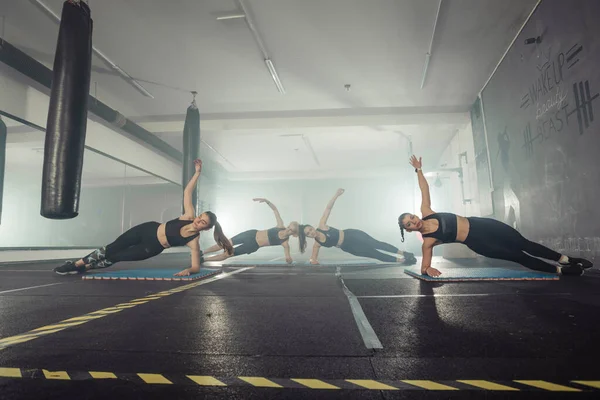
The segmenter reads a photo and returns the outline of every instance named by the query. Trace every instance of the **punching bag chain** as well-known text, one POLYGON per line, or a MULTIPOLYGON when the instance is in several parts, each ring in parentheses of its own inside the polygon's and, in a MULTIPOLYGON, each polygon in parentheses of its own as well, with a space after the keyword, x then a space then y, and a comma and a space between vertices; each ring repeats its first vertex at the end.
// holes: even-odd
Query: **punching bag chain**
POLYGON ((192 91, 191 94, 193 95, 193 99, 191 105, 194 107, 192 108, 197 108, 196 99, 197 92, 196 91, 192 91))

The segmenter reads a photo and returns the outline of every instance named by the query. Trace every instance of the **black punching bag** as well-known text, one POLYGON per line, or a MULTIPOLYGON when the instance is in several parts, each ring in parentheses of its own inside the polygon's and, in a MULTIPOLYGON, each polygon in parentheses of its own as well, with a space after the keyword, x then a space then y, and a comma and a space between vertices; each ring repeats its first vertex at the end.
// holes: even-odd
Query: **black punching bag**
POLYGON ((88 5, 82 1, 66 0, 63 5, 59 34, 54 63, 53 76, 45 141, 41 204, 41 216, 52 219, 68 219, 78 216, 80 190, 87 122, 87 114, 91 69, 92 37, 93 23, 88 5))
MULTIPOLYGON (((183 161, 182 186, 185 188, 194 174, 195 172, 194 160, 200 158, 200 116, 199 111, 194 100, 187 110, 183 134, 183 161)), ((194 190, 192 200, 195 212, 197 212, 197 190, 194 190)))
POLYGON ((6 151, 7 131, 7 126, 0 117, 0 224, 1 222, 2 213, 3 195, 4 182, 5 168, 6 151))

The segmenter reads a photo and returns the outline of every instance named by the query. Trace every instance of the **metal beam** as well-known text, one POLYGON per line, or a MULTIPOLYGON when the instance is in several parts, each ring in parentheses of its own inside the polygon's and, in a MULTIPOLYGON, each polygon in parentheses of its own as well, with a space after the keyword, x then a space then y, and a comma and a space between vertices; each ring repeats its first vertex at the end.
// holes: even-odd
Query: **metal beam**
MULTIPOLYGON (((334 110, 319 110, 268 112, 203 114, 201 125, 202 131, 257 130, 330 127, 383 126, 458 124, 463 124, 469 121, 469 112, 470 105, 455 107, 408 107, 386 108, 354 108, 334 110)), ((171 133, 181 133, 183 129, 185 114, 136 118, 137 124, 152 132, 171 133)))

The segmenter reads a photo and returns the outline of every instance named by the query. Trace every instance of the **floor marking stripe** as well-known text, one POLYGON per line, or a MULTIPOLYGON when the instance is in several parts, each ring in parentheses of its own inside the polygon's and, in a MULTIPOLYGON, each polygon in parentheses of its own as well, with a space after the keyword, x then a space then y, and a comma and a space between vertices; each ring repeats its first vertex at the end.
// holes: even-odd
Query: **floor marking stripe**
POLYGON ((369 322, 357 298, 347 287, 341 275, 341 267, 336 267, 336 275, 342 284, 342 288, 348 299, 356 323, 365 345, 369 349, 382 349, 383 347, 376 334, 369 322))
POLYGON ((240 377, 238 378, 256 387, 282 388, 283 386, 280 385, 266 378, 260 377, 240 377))
POLYGON ((86 316, 76 317, 61 321, 61 323, 64 323, 74 321, 81 321, 79 320, 88 321, 93 319, 97 319, 105 317, 105 315, 96 315, 90 316, 92 315, 88 315, 86 316))
POLYGON ((0 294, 10 293, 14 292, 21 291, 38 288, 45 287, 53 286, 63 284, 63 282, 59 283, 55 283, 42 285, 30 287, 14 289, 4 291, 0 292, 0 294))
POLYGON ((22 376, 21 370, 17 368, 0 368, 0 377, 2 377, 21 378, 22 376))
POLYGON ((398 388, 372 380, 347 379, 346 381, 362 387, 367 389, 378 390, 399 390, 398 388))
POLYGON ((437 383, 430 380, 402 380, 402 382, 419 387, 430 390, 459 390, 459 389, 449 386, 437 383))
POLYGON ((582 385, 587 386, 598 389, 600 389, 600 381, 584 381, 578 380, 576 381, 571 381, 574 383, 582 385))
POLYGON ((42 369, 43 373, 46 379, 51 380, 70 380, 70 377, 66 371, 49 371, 45 369, 42 369))
POLYGON ((514 382, 550 391, 560 391, 577 392, 582 391, 579 389, 552 383, 541 380, 515 380, 514 382))
POLYGON ((156 374, 138 373, 137 375, 145 382, 151 384, 173 384, 173 383, 162 375, 160 374, 156 374))
POLYGON ((499 391, 519 391, 519 389, 512 387, 504 385, 499 384, 485 380, 457 380, 457 382, 463 383, 480 388, 488 390, 499 391))
MULTIPOLYGON (((80 316, 67 319, 54 324, 45 326, 17 335, 0 339, 0 350, 3 350, 10 346, 32 340, 49 334, 58 332, 68 328, 81 325, 92 320, 98 319, 108 315, 118 313, 128 308, 133 308, 133 306, 143 304, 152 299, 147 297, 135 302, 135 299, 127 305, 119 307, 115 306, 102 309, 80 316)), ((193 283, 182 286, 177 289, 180 291, 187 290, 202 285, 219 280, 244 271, 254 267, 247 267, 236 270, 230 272, 213 275, 209 278, 196 281, 193 283)), ((159 300, 162 296, 154 297, 159 300)), ((36 287, 49 286, 49 285, 36 286, 36 287)), ((25 290, 26 288, 18 290, 25 290)))
POLYGON ((5 338, 0 341, 0 347, 4 348, 10 345, 26 342, 48 334, 55 333, 63 330, 67 328, 58 328, 50 330, 32 333, 23 334, 5 338))
POLYGON ((190 379, 199 385, 204 386, 227 386, 226 384, 213 377, 209 376, 208 376, 186 375, 186 377, 190 379))
POLYGON ((316 379, 290 379, 293 381, 312 389, 341 389, 338 387, 330 384, 320 380, 316 379))
POLYGON ((113 373, 109 372, 105 372, 89 371, 90 376, 95 379, 117 379, 117 376, 113 373))
POLYGON ((123 311, 120 309, 114 309, 116 310, 109 311, 101 310, 90 313, 90 315, 104 315, 113 314, 123 311))
POLYGON ((152 385, 177 385, 215 387, 247 387, 326 391, 327 390, 355 390, 431 391, 504 391, 538 392, 542 389, 551 391, 600 392, 600 380, 575 380, 569 381, 575 384, 585 385, 582 390, 541 380, 492 381, 488 380, 395 380, 353 379, 284 378, 252 376, 234 376, 222 377, 216 376, 187 374, 179 372, 171 373, 167 371, 160 373, 136 373, 101 371, 82 371, 0 367, 0 379, 29 379, 78 381, 91 380, 105 380, 110 379, 152 385), (510 387, 511 382, 514 384, 521 383, 523 387, 510 387))
POLYGON ((43 331, 52 330, 59 328, 66 328, 68 327, 80 325, 85 323, 88 321, 77 321, 79 322, 61 323, 54 325, 49 325, 38 328, 31 331, 30 332, 35 333, 43 331))

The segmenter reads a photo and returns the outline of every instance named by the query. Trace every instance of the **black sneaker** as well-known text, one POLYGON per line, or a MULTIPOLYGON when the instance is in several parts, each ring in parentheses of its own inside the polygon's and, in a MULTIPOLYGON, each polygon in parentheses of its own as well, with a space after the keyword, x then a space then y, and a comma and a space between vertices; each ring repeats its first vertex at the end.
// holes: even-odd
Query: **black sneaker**
POLYGON ((404 258, 404 262, 401 264, 406 265, 412 265, 416 264, 417 260, 414 255, 413 253, 408 252, 404 252, 403 254, 404 258))
POLYGON ((577 265, 567 265, 569 266, 565 266, 561 267, 561 275, 566 276, 580 276, 584 274, 584 269, 577 265))
POLYGON ((562 265, 573 266, 577 266, 583 269, 588 269, 592 267, 593 267, 593 263, 585 259, 579 258, 573 258, 569 257, 569 260, 567 264, 560 264, 562 265))
POLYGON ((85 266, 79 266, 81 267, 76 266, 74 262, 69 260, 70 261, 67 261, 62 265, 53 269, 54 272, 60 275, 78 274, 81 273, 85 272, 85 266))

